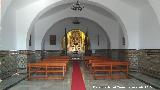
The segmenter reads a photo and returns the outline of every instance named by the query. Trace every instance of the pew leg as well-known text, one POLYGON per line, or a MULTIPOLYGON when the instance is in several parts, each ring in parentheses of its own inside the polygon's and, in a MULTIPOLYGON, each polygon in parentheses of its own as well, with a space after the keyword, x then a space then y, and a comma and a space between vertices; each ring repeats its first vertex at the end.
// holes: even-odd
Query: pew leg
POLYGON ((30 73, 31 69, 32 68, 28 67, 28 78, 26 79, 30 80, 31 76, 31 71, 30 73))
POLYGON ((63 75, 62 80, 64 80, 65 71, 65 67, 63 65, 63 75))

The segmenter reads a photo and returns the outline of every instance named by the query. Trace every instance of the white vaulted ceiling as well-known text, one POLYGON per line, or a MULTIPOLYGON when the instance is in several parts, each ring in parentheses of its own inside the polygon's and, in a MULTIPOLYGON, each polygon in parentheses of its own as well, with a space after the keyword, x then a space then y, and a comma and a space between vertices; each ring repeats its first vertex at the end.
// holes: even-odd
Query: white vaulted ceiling
MULTIPOLYGON (((108 19, 116 20, 114 16, 109 12, 106 11, 106 10, 94 5, 89 4, 85 4, 85 9, 87 9, 100 14, 104 16, 110 18, 108 19)), ((57 6, 52 9, 51 9, 46 12, 44 13, 46 14, 44 14, 39 18, 42 19, 49 16, 54 14, 58 12, 61 12, 62 10, 70 8, 71 4, 72 3, 67 3, 69 4, 65 4, 57 6)))
POLYGON ((132 6, 136 8, 140 8, 146 6, 144 5, 148 5, 148 0, 120 0, 120 1, 132 6))
MULTIPOLYGON (((119 23, 123 26, 122 28, 126 30, 125 32, 129 40, 129 48, 139 48, 140 43, 142 48, 146 45, 149 45, 144 48, 155 47, 157 49, 160 41, 155 41, 157 40, 153 38, 158 38, 158 27, 159 29, 157 22, 159 17, 159 21, 160 23, 159 8, 160 5, 155 2, 160 2, 159 0, 81 0, 79 1, 85 2, 85 8, 87 12, 83 13, 80 14, 84 16, 90 15, 88 17, 92 18, 96 18, 101 22, 104 27, 108 25, 109 24, 104 23, 105 18, 110 19, 111 23, 113 21, 119 23), (154 37, 150 37, 146 36, 154 31, 154 37), (157 46, 151 45, 149 43, 152 38, 152 43, 157 43, 157 46), (144 41, 145 44, 144 44, 139 41, 144 41), (142 32, 147 31, 146 34, 142 32), (148 18, 154 18, 150 20, 148 18), (90 14, 87 13, 89 10, 90 14), (150 28, 145 28, 145 27, 149 27, 150 28)), ((77 0, 2 0, 2 19, 3 19, 5 15, 5 20, 1 22, 6 26, 1 28, 3 33, 1 37, 6 40, 4 41, 6 42, 2 42, 4 48, 15 49, 26 49, 26 44, 28 37, 29 34, 25 34, 32 30, 31 27, 34 29, 34 24, 39 21, 48 17, 54 16, 55 18, 54 14, 58 15, 58 13, 60 13, 66 10, 69 10, 71 2, 75 1, 77 0), (8 35, 14 37, 9 39, 7 37, 8 35), (11 43, 14 45, 10 46, 10 44, 11 43), (24 45, 20 45, 21 43, 24 45)), ((70 11, 66 13, 74 13, 70 11)), ((75 14, 73 15, 71 14, 73 18, 75 14)), ((65 15, 64 13, 64 17, 66 17, 65 15)))
POLYGON ((12 3, 13 7, 17 8, 21 8, 36 2, 41 1, 39 0, 12 0, 12 3))
MULTIPOLYGON (((18 9, 22 8, 34 3, 42 1, 44 2, 47 1, 51 1, 49 0, 5 0, 8 1, 12 1, 11 6, 18 9)), ((117 0, 113 2, 119 2, 124 3, 136 8, 140 8, 146 5, 147 3, 148 5, 148 0, 117 0)), ((77 1, 75 0, 64 0, 64 2, 77 1)), ((79 0, 86 3, 88 0, 79 0)), ((110 1, 114 1, 112 0, 107 0, 110 1)), ((94 6, 90 6, 88 7, 92 7, 94 6)), ((97 10, 100 11, 102 10, 97 10)))

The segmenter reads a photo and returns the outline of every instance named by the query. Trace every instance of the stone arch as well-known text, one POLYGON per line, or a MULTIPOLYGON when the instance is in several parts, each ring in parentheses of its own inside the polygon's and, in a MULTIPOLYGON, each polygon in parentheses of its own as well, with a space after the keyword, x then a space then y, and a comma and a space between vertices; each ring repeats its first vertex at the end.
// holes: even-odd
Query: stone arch
MULTIPOLYGON (((97 27, 98 25, 101 29, 103 33, 104 31, 105 36, 107 40, 107 48, 110 49, 111 48, 110 43, 111 45, 110 39, 107 32, 102 28, 104 27, 102 27, 97 23, 93 20, 92 20, 89 18, 84 17, 80 17, 78 18, 82 18, 90 21, 96 24, 97 24, 97 27)), ((61 19, 57 21, 55 22, 57 23, 55 23, 48 29, 43 37, 42 41, 41 42, 41 48, 43 51, 44 47, 44 38, 46 37, 47 33, 48 32, 52 29, 51 28, 59 22, 60 22, 68 18, 73 18, 71 17, 68 17, 61 19)), ((83 29, 82 31, 84 32, 83 29)), ((64 29, 65 29, 65 28, 64 27, 64 29)))
MULTIPOLYGON (((60 5, 69 4, 72 2, 66 3, 64 3, 63 0, 55 3, 54 3, 51 5, 47 7, 38 13, 38 14, 34 19, 30 25, 29 29, 27 33, 26 42, 26 48, 29 49, 28 43, 29 37, 30 34, 33 29, 35 23, 40 17, 40 16, 44 14, 48 11, 60 5)), ((128 48, 128 39, 127 32, 125 26, 122 21, 120 17, 116 14, 117 13, 104 6, 98 3, 91 1, 87 1, 88 4, 91 4, 96 6, 96 7, 104 9, 105 11, 111 13, 116 19, 119 23, 121 28, 122 28, 122 31, 125 38, 126 42, 125 48, 128 48)))

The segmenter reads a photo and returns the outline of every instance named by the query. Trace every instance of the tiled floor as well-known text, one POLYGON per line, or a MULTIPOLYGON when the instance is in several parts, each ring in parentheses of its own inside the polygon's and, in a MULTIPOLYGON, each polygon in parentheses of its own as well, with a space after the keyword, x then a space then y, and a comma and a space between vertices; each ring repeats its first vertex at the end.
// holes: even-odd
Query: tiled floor
POLYGON ((34 80, 32 81, 23 81, 17 85, 9 89, 10 90, 70 90, 70 82, 71 84, 70 80, 63 80, 65 81, 59 80, 45 80, 47 81, 43 80, 34 80))
POLYGON ((83 74, 86 86, 86 90, 158 90, 156 89, 155 89, 149 85, 146 84, 134 78, 126 79, 120 79, 116 80, 116 79, 114 80, 110 79, 100 80, 94 80, 92 75, 90 74, 89 73, 87 69, 82 65, 81 71, 85 74, 83 74))
POLYGON ((68 69, 64 80, 29 80, 31 81, 24 80, 15 86, 9 89, 10 90, 71 90, 71 79, 72 75, 71 77, 72 73, 71 75, 72 71, 72 65, 70 65, 70 67, 68 69))
MULTIPOLYGON (((88 71, 82 64, 81 67, 82 65, 81 70, 82 71, 86 86, 86 90, 157 90, 148 85, 138 80, 133 78, 129 79, 125 79, 113 80, 109 79, 103 80, 94 80, 90 75, 88 72, 88 71)), ((65 80, 37 80, 27 81, 25 80, 21 82, 15 86, 9 89, 10 90, 71 90, 71 83, 72 67, 69 67, 69 69, 66 76, 65 80)))
POLYGON ((160 79, 156 79, 146 75, 140 73, 134 72, 130 72, 129 75, 131 75, 133 77, 146 83, 149 84, 158 89, 160 89, 160 79))
POLYGON ((16 74, 4 80, 0 83, 0 90, 7 89, 18 83, 26 78, 28 76, 25 74, 20 74, 18 75, 16 74))
POLYGON ((86 89, 89 90, 120 90, 118 89, 123 90, 157 90, 153 88, 152 87, 141 82, 135 79, 125 79, 115 80, 107 79, 105 80, 89 80, 91 81, 86 80, 86 89))

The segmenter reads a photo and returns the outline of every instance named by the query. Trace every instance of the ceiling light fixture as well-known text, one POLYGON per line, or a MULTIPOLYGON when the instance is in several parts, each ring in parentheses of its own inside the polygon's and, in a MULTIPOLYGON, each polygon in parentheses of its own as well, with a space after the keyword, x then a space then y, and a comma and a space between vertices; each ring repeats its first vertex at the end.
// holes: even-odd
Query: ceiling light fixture
POLYGON ((78 17, 74 17, 72 23, 75 24, 80 24, 79 18, 78 17))
POLYGON ((80 0, 77 0, 77 2, 72 4, 71 7, 72 10, 77 11, 82 11, 83 7, 84 9, 84 4, 82 4, 78 1, 80 0))

